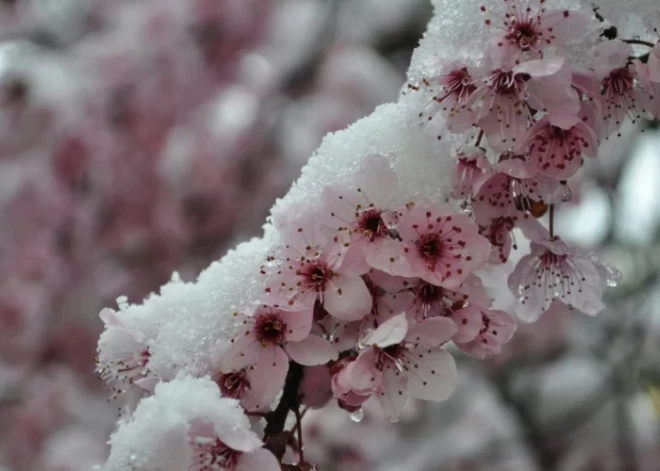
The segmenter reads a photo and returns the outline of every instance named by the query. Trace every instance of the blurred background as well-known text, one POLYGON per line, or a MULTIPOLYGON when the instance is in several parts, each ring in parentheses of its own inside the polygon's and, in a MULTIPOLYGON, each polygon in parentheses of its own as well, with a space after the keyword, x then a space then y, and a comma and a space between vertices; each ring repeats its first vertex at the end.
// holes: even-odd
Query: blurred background
MULTIPOLYGON (((96 340, 102 328, 97 312, 121 295, 136 303, 169 279, 175 269, 188 280, 238 242, 258 233, 274 199, 284 194, 325 133, 341 129, 398 95, 413 48, 422 35, 432 10, 426 0, 0 0, 0 471, 87 471, 105 459, 107 438, 116 421, 116 406, 107 401, 108 393, 93 371, 96 340)), ((413 471, 660 470, 660 279, 660 133, 652 123, 639 123, 605 145, 601 157, 589 161, 572 184, 576 200, 560 209, 555 226, 563 237, 598 252, 624 272, 624 283, 610 294, 608 311, 595 320, 556 310, 518 332, 504 354, 485 364, 458 355, 461 382, 457 394, 445 404, 410 403, 401 422, 385 426, 377 411, 367 408, 363 418, 331 407, 305 415, 307 456, 324 471, 409 470, 413 471)), ((510 308, 515 301, 500 280, 497 308, 510 308)))

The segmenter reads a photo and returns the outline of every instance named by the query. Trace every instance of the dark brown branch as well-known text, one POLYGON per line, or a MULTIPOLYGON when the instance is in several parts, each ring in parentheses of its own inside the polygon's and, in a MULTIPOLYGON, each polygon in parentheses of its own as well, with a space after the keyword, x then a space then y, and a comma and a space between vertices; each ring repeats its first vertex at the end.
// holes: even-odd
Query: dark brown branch
POLYGON ((299 389, 303 376, 303 366, 295 362, 291 361, 289 364, 289 369, 280 401, 276 409, 269 413, 266 417, 267 424, 264 431, 264 439, 267 448, 273 452, 280 460, 286 449, 287 444, 292 435, 288 432, 284 432, 285 425, 289 412, 298 410, 300 404, 299 389))
POLYGON ((642 40, 634 39, 623 39, 622 41, 629 44, 643 45, 651 48, 656 47, 654 46, 656 45, 651 42, 642 40))

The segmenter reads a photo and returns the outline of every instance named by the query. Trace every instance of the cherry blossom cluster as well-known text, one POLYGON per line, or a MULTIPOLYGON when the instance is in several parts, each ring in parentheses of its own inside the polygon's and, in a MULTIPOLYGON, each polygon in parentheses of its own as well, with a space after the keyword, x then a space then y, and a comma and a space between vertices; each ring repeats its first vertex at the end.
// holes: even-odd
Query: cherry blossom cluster
POLYGON ((509 279, 509 286, 520 301, 517 312, 524 320, 535 320, 556 301, 591 315, 598 314, 604 306, 601 300, 604 286, 618 283, 618 272, 601 264, 595 256, 565 244, 554 231, 552 218, 556 206, 573 198, 567 182, 583 164, 585 157, 596 158, 601 141, 619 133, 626 121, 660 119, 659 73, 660 44, 634 39, 617 38, 617 27, 604 28, 599 41, 590 52, 590 57, 574 60, 566 46, 586 34, 589 23, 596 20, 591 10, 552 9, 551 2, 505 0, 505 14, 491 14, 488 6, 481 6, 485 24, 492 31, 483 56, 473 64, 460 61, 449 62, 438 74, 422 78, 421 85, 408 84, 411 91, 424 90, 433 97, 420 115, 431 121, 439 113, 446 119, 446 130, 454 134, 474 135, 473 140, 457 149, 453 197, 471 212, 480 232, 493 246, 490 263, 506 263, 515 244, 514 229, 519 226, 532 243, 531 254, 522 258, 509 279), (549 232, 534 221, 550 211, 549 232), (636 51, 632 45, 641 46, 645 51, 636 51))
MULTIPOLYGON (((513 315, 494 307, 498 294, 487 286, 484 269, 507 265, 517 237, 529 239, 531 248, 505 276, 518 304, 515 310, 520 320, 531 321, 557 306, 595 315, 602 311, 605 287, 616 285, 621 274, 591 253, 569 245, 553 232, 554 207, 573 198, 567 182, 583 164, 583 156, 596 157, 601 142, 620 130, 625 120, 658 119, 660 44, 618 37, 611 25, 598 26, 589 1, 551 10, 551 0, 505 0, 494 7, 482 6, 478 24, 464 18, 468 31, 478 32, 478 54, 434 50, 447 32, 443 17, 447 0, 435 0, 436 14, 411 64, 409 83, 397 103, 381 106, 372 115, 325 139, 288 194, 274 205, 262 237, 244 243, 203 272, 195 283, 184 283, 177 277, 140 305, 119 304, 119 311, 104 309, 101 315, 107 327, 99 342, 99 370, 133 415, 119 425, 105 470, 168 468, 152 451, 143 452, 126 437, 149 434, 147 450, 178 446, 184 459, 172 469, 244 469, 241 461, 258 452, 261 469, 316 469, 304 456, 302 421, 305 410, 335 403, 359 420, 363 403, 377 403, 388 420, 397 421, 407 400, 443 401, 454 393, 459 375, 454 357, 463 354, 481 359, 500 353, 517 328, 513 315), (261 438, 239 442, 208 424, 199 429, 199 415, 174 418, 144 411, 160 401, 170 405, 163 390, 195 381, 217 399, 239 404, 261 438), (145 413, 157 428, 175 432, 150 434, 145 413), (539 220, 548 213, 548 228, 539 220)), ((190 400, 181 394, 176 407, 186 409, 190 400)))

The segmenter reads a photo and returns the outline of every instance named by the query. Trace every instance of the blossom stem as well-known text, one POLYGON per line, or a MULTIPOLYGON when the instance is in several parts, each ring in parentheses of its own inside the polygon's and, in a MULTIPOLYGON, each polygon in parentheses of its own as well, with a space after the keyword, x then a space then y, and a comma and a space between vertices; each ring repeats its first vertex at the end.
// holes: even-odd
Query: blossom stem
POLYGON ((551 204, 549 210, 549 227, 550 237, 554 239, 554 204, 551 204))
POLYGON ((294 408, 294 412, 296 417, 296 428, 297 432, 298 444, 299 459, 301 463, 304 462, 304 451, 302 431, 302 413, 301 415, 299 404, 294 408))
POLYGON ((286 449, 286 438, 292 436, 287 432, 287 437, 283 437, 284 428, 289 412, 297 410, 299 406, 299 388, 303 378, 303 366, 291 360, 281 398, 277 407, 271 412, 267 414, 266 419, 267 424, 264 430, 264 440, 266 447, 272 451, 278 459, 281 459, 286 449))
POLYGON ((482 130, 480 130, 480 132, 475 143, 475 147, 479 147, 480 144, 484 134, 484 131, 482 130))
POLYGON ((634 39, 624 39, 623 42, 630 44, 634 44, 647 46, 651 48, 652 48, 656 45, 651 42, 642 40, 634 39))

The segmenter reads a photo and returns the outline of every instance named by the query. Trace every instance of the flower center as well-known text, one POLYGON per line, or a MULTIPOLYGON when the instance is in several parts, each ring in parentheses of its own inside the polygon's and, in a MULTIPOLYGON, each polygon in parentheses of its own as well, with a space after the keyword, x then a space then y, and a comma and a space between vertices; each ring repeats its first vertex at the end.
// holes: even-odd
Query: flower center
POLYGON ((197 451, 194 455, 194 465, 191 469, 202 471, 230 471, 235 469, 237 463, 241 453, 226 446, 223 442, 218 439, 208 441, 200 438, 198 438, 196 443, 197 451))
POLYGON ((333 276, 333 272, 328 268, 326 264, 320 261, 313 261, 309 263, 301 273, 306 286, 318 292, 324 291, 327 284, 333 276))
POLYGON ((614 70, 603 80, 601 93, 606 96, 610 97, 618 95, 623 95, 629 93, 633 87, 633 78, 628 68, 623 67, 614 70))
POLYGON ((512 25, 506 38, 513 42, 517 43, 521 50, 527 51, 534 47, 538 43, 539 35, 536 26, 529 20, 522 22, 517 22, 512 25))
POLYGON ((508 98, 514 98, 523 97, 523 93, 526 88, 525 79, 525 74, 515 74, 511 71, 506 72, 498 69, 489 77, 489 83, 494 92, 499 95, 508 98))
POLYGON ((247 379, 245 369, 243 369, 238 371, 220 375, 216 382, 220 388, 223 396, 236 399, 240 399, 244 394, 251 387, 249 382, 247 379))
POLYGON ((417 246, 419 254, 426 263, 434 266, 438 259, 442 256, 443 250, 443 244, 438 233, 434 233, 422 234, 417 242, 417 246))
POLYGON ((399 360, 405 356, 406 348, 401 344, 396 344, 383 348, 375 347, 378 353, 375 366, 379 371, 383 371, 386 366, 391 366, 397 369, 401 369, 401 364, 399 360))
POLYGON ((372 242, 378 238, 386 237, 388 229, 381 217, 381 211, 372 208, 362 212, 358 219, 358 231, 367 239, 372 242))
POLYGON ((272 344, 279 345, 283 344, 286 329, 286 325, 282 320, 279 314, 275 312, 260 315, 256 321, 254 332, 257 340, 264 346, 272 344))
POLYGON ((448 95, 450 95, 459 100, 467 98, 476 88, 476 87, 473 83, 467 68, 463 67, 463 68, 454 70, 446 76, 444 89, 448 95))
POLYGON ((423 282, 416 288, 415 293, 416 301, 424 305, 431 305, 440 302, 443 298, 443 290, 436 286, 426 282, 423 282))

